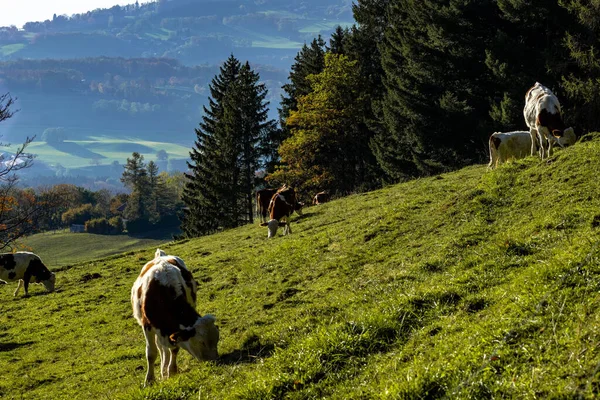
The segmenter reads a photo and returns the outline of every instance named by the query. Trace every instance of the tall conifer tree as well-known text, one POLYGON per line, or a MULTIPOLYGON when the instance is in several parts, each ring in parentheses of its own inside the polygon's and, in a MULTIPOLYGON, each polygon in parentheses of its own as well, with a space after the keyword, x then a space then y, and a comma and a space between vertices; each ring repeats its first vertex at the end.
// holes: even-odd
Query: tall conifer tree
POLYGON ((184 189, 183 200, 187 206, 182 219, 182 230, 185 236, 197 236, 210 233, 220 228, 230 228, 251 221, 253 217, 252 199, 255 187, 254 175, 260 165, 260 157, 264 152, 261 146, 269 140, 274 121, 267 121, 268 108, 265 100, 267 93, 265 86, 259 83, 259 75, 253 71, 248 63, 242 65, 232 55, 221 68, 220 73, 213 81, 210 86, 212 97, 199 128, 196 129, 197 139, 190 155, 192 162, 188 164, 192 172, 186 175, 187 181, 184 189))

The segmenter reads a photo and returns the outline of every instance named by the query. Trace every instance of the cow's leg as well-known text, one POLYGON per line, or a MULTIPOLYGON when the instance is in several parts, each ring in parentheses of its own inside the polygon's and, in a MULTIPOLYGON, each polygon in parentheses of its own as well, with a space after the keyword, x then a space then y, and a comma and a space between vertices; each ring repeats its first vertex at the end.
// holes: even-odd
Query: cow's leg
POLYGON ((490 139, 489 149, 490 157, 490 161, 488 165, 489 170, 490 169, 496 167, 497 163, 497 159, 496 152, 492 147, 493 145, 490 139))
POLYGON ((18 279, 18 284, 16 289, 14 293, 14 297, 15 295, 16 297, 19 291, 23 285, 23 281, 21 278, 19 281, 18 279))
POLYGON ((177 348, 171 349, 169 350, 170 354, 170 361, 168 367, 168 376, 170 377, 174 375, 178 372, 177 363, 177 356, 179 349, 179 348, 175 347, 177 348))
POLYGON ((158 349, 156 343, 156 336, 155 332, 150 329, 145 329, 144 327, 143 331, 145 336, 146 342, 146 350, 147 368, 147 372, 145 381, 145 385, 149 385, 155 380, 154 371, 154 364, 158 354, 158 349))
POLYGON ((24 295, 27 296, 28 296, 28 289, 30 277, 26 276, 25 276, 23 280, 24 295))
POLYGON ((551 133, 550 132, 547 127, 538 127, 538 135, 540 142, 540 149, 541 147, 540 154, 541 158, 543 159, 548 157, 549 146, 551 133))
POLYGON ((537 145, 538 137, 538 133, 536 128, 530 128, 531 144, 531 156, 534 156, 538 151, 537 145))
POLYGON ((553 136, 552 137, 548 137, 548 151, 547 156, 551 158, 552 152, 553 145, 556 140, 553 136))

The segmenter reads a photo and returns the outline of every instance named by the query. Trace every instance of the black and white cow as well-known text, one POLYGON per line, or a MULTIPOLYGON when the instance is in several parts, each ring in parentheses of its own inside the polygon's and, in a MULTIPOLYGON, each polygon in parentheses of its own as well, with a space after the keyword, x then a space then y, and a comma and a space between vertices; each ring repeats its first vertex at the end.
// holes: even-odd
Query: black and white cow
POLYGON ((18 252, 14 253, 4 253, 0 254, 0 280, 7 282, 11 282, 18 281, 18 286, 13 295, 16 296, 23 285, 25 296, 28 296, 28 291, 29 283, 40 283, 44 285, 48 292, 52 292, 55 287, 55 274, 49 271, 48 269, 36 254, 29 252, 18 252))

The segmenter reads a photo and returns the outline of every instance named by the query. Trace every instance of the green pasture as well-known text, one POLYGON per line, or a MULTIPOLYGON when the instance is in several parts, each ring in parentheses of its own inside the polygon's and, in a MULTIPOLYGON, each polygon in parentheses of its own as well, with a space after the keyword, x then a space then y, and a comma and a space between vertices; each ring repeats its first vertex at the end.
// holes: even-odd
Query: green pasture
POLYGON ((303 43, 289 40, 289 39, 284 37, 262 34, 252 30, 240 27, 231 27, 236 31, 241 34, 247 39, 252 40, 252 47, 276 48, 283 49, 298 49, 302 47, 303 43))
POLYGON ((71 233, 66 230, 35 234, 26 238, 20 243, 22 250, 33 251, 39 255, 50 268, 71 265, 126 252, 161 244, 170 240, 170 232, 157 236, 163 239, 138 238, 125 235, 103 235, 84 233, 71 233))
MULTIPOLYGON (((27 148, 27 152, 37 155, 36 159, 53 166, 59 164, 66 168, 74 168, 90 166, 97 160, 101 165, 108 165, 117 160, 122 165, 133 152, 138 152, 144 156, 146 162, 156 159, 156 151, 165 150, 169 158, 176 159, 188 158, 190 148, 171 143, 150 141, 133 138, 125 139, 106 137, 91 137, 85 140, 68 140, 60 144, 51 145, 45 142, 34 141, 27 148)), ((8 151, 14 151, 18 146, 14 145, 7 148, 8 151)))
POLYGON ((17 43, 19 44, 12 44, 8 45, 0 46, 0 56, 7 56, 17 52, 21 50, 26 47, 26 44, 22 43, 17 43))
MULTIPOLYGON (((267 239, 266 228, 254 224, 191 240, 161 243, 100 259, 81 246, 81 258, 65 264, 50 264, 57 276, 57 292, 46 294, 40 285, 32 285, 29 298, 11 296, 16 283, 0 286, 0 370, 0 397, 8 399, 402 399, 537 399, 541 398, 592 399, 600 392, 600 184, 597 179, 600 139, 588 138, 544 161, 531 157, 490 170, 482 164, 451 173, 411 181, 368 193, 354 195, 305 209, 304 215, 291 218, 292 235, 267 239), (130 289, 144 263, 152 258, 157 247, 183 258, 199 284, 197 311, 216 315, 221 335, 218 363, 197 362, 184 351, 179 354, 180 375, 143 388, 146 366, 143 333, 131 315, 130 289)), ((49 250, 58 254, 66 247, 77 248, 80 242, 74 239, 49 250)))

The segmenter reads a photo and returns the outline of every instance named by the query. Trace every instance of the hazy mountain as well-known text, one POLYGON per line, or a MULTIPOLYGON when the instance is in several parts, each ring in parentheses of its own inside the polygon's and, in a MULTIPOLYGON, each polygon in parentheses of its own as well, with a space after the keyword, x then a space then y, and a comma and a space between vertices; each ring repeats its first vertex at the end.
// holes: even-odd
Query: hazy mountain
POLYGON ((269 89, 271 117, 275 117, 282 86, 286 81, 291 63, 302 45, 318 35, 328 37, 337 25, 347 26, 353 22, 350 0, 298 1, 268 0, 163 0, 153 3, 100 9, 70 16, 55 15, 50 21, 26 23, 21 31, 14 27, 0 27, 0 93, 10 92, 17 100, 18 113, 0 126, 1 142, 20 143, 27 136, 37 135, 32 150, 38 153, 37 164, 42 174, 54 173, 58 176, 105 175, 109 172, 114 180, 121 168, 107 168, 110 163, 125 163, 128 143, 146 140, 153 142, 144 155, 151 160, 156 149, 173 143, 182 146, 169 154, 172 168, 184 168, 185 148, 192 146, 195 129, 202 116, 202 106, 207 102, 209 82, 218 71, 219 64, 232 53, 242 61, 249 60, 269 89))

